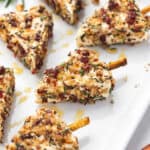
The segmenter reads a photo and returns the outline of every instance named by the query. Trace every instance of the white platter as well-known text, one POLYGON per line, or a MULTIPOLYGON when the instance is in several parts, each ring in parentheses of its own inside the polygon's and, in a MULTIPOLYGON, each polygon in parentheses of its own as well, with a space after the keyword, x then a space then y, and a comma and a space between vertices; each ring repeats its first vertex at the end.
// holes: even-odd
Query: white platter
MULTIPOLYGON (((128 59, 128 65, 117 70, 112 72, 115 78, 117 83, 115 88, 110 99, 113 98, 115 104, 112 104, 108 101, 98 102, 94 105, 86 105, 65 103, 63 104, 58 104, 57 107, 61 109, 64 113, 63 117, 66 122, 70 122, 74 121, 75 116, 76 112, 80 109, 84 111, 84 116, 89 116, 91 119, 91 124, 88 126, 74 133, 74 134, 78 136, 81 150, 109 150, 111 147, 111 150, 125 150, 126 146, 137 126, 144 114, 150 103, 150 66, 146 65, 150 62, 150 37, 149 40, 137 45, 131 46, 124 45, 122 46, 114 46, 119 50, 114 54, 110 54, 100 47, 95 48, 100 54, 100 59, 107 62, 117 59, 122 52, 124 52, 128 59)), ((35 98, 35 90, 39 81, 42 76, 42 72, 47 68, 53 67, 62 62, 66 59, 68 53, 76 48, 75 37, 77 29, 81 24, 81 23, 86 17, 91 15, 97 6, 92 5, 89 0, 87 1, 88 5, 87 4, 86 9, 81 12, 83 16, 79 24, 75 27, 71 26, 67 24, 58 17, 54 16, 54 37, 49 43, 49 51, 43 67, 39 74, 33 76, 18 60, 14 58, 12 53, 7 49, 5 44, 0 40, 0 64, 7 66, 12 67, 14 63, 17 63, 19 67, 23 68, 23 74, 15 74, 16 78, 16 91, 21 91, 21 96, 16 96, 12 109, 11 114, 7 122, 8 125, 5 131, 5 144, 10 142, 12 137, 19 129, 22 125, 25 118, 26 117, 35 113, 35 111, 39 106, 34 102, 35 98), (20 100, 23 96, 27 96, 28 100, 23 103, 19 104, 20 100), (23 91, 26 88, 31 88, 32 92, 27 93, 23 91), (73 35, 68 35, 65 33, 69 30, 73 31, 73 35)), ((42 3, 42 0, 32 0, 28 1, 26 0, 26 9, 39 4, 42 3)), ((15 10, 15 4, 10 7, 6 9, 2 3, 0 5, 0 13, 8 12, 14 10, 15 10)), ((136 1, 141 8, 149 4, 150 4, 149 0, 136 1)), ((105 0, 101 1, 100 7, 104 5, 107 2, 105 0)), ((0 149, 4 150, 4 145, 0 145, 0 149)))

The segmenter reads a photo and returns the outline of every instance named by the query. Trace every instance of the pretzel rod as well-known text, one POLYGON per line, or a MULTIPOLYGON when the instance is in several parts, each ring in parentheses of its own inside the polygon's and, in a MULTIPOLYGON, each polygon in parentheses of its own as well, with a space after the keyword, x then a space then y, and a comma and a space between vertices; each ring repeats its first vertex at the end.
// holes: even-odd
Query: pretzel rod
POLYGON ((71 129, 70 130, 74 131, 78 130, 78 129, 83 127, 89 124, 90 122, 90 121, 89 117, 84 117, 86 118, 82 118, 82 119, 75 122, 67 126, 71 129))
POLYGON ((150 144, 146 146, 141 150, 150 150, 150 144))
POLYGON ((116 61, 110 62, 108 65, 110 70, 112 70, 118 68, 122 66, 125 66, 127 63, 127 58, 125 57, 123 57, 121 58, 116 61))
POLYGON ((147 6, 141 10, 142 14, 144 14, 144 15, 148 13, 149 11, 150 13, 150 5, 148 6, 147 6))

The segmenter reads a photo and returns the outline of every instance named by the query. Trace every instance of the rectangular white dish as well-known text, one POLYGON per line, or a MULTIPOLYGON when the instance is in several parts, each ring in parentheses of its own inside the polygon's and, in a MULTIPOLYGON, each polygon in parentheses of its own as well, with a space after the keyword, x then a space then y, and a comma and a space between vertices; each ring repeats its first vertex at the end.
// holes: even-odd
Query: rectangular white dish
MULTIPOLYGON (((63 118, 67 123, 74 121, 76 112, 80 110, 84 112, 84 116, 89 116, 91 120, 90 125, 74 133, 78 136, 81 150, 107 150, 111 148, 111 150, 124 150, 127 144, 150 103, 150 95, 149 91, 150 87, 150 66, 148 65, 150 62, 150 37, 148 41, 132 46, 123 45, 121 46, 112 46, 117 48, 117 52, 113 54, 109 53, 101 47, 92 48, 100 52, 100 59, 107 62, 116 59, 123 53, 128 57, 128 65, 112 72, 116 81, 116 86, 110 98, 114 100, 114 104, 112 104, 108 101, 98 102, 92 105, 85 105, 69 103, 57 104, 56 106, 64 113, 63 118)), ((53 67, 66 60, 69 51, 73 51, 76 47, 75 39, 77 30, 80 26, 83 20, 92 14, 98 6, 94 6, 87 0, 87 7, 81 12, 82 18, 79 24, 75 27, 67 24, 60 18, 54 15, 54 38, 49 42, 48 55, 45 60, 44 65, 40 73, 36 75, 32 75, 18 60, 14 58, 12 53, 7 49, 5 44, 0 40, 0 64, 3 65, 16 68, 15 63, 21 71, 15 74, 16 78, 16 92, 21 94, 16 94, 10 117, 7 122, 8 125, 5 131, 5 144, 10 142, 12 137, 22 125, 24 120, 28 115, 32 115, 39 106, 35 102, 35 90, 39 81, 42 76, 42 72, 47 68, 53 67)), ((26 2, 26 9, 42 3, 40 0, 31 0, 26 2)), ((2 3, 0 5, 0 14, 14 10, 15 10, 15 4, 6 9, 2 3)), ((141 8, 150 4, 149 0, 137 1, 137 2, 141 8)), ((101 8, 107 1, 103 0, 100 5, 101 8)), ((4 145, 0 145, 0 149, 4 149, 4 145)))

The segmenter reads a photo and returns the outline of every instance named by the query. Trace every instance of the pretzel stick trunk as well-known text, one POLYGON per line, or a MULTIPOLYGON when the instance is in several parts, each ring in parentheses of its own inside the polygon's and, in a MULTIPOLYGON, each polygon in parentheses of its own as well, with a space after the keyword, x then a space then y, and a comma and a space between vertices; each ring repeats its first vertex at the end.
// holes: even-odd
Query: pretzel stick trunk
POLYGON ((149 11, 150 13, 150 5, 146 7, 141 10, 142 14, 144 14, 144 15, 148 13, 149 11))
POLYGON ((122 66, 125 66, 127 63, 127 58, 125 57, 121 57, 123 58, 120 58, 116 61, 110 62, 108 65, 110 70, 116 69, 122 66))
POLYGON ((86 117, 73 123, 67 126, 70 128, 70 130, 75 131, 89 124, 90 122, 90 121, 89 117, 86 117))

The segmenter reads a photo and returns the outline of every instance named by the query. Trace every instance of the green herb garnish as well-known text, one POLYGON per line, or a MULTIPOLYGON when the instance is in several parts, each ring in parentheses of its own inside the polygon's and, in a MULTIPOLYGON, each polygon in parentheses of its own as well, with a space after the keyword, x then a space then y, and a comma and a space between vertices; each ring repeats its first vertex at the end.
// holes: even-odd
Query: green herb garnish
POLYGON ((85 72, 84 71, 82 68, 79 72, 81 76, 83 76, 85 72))

